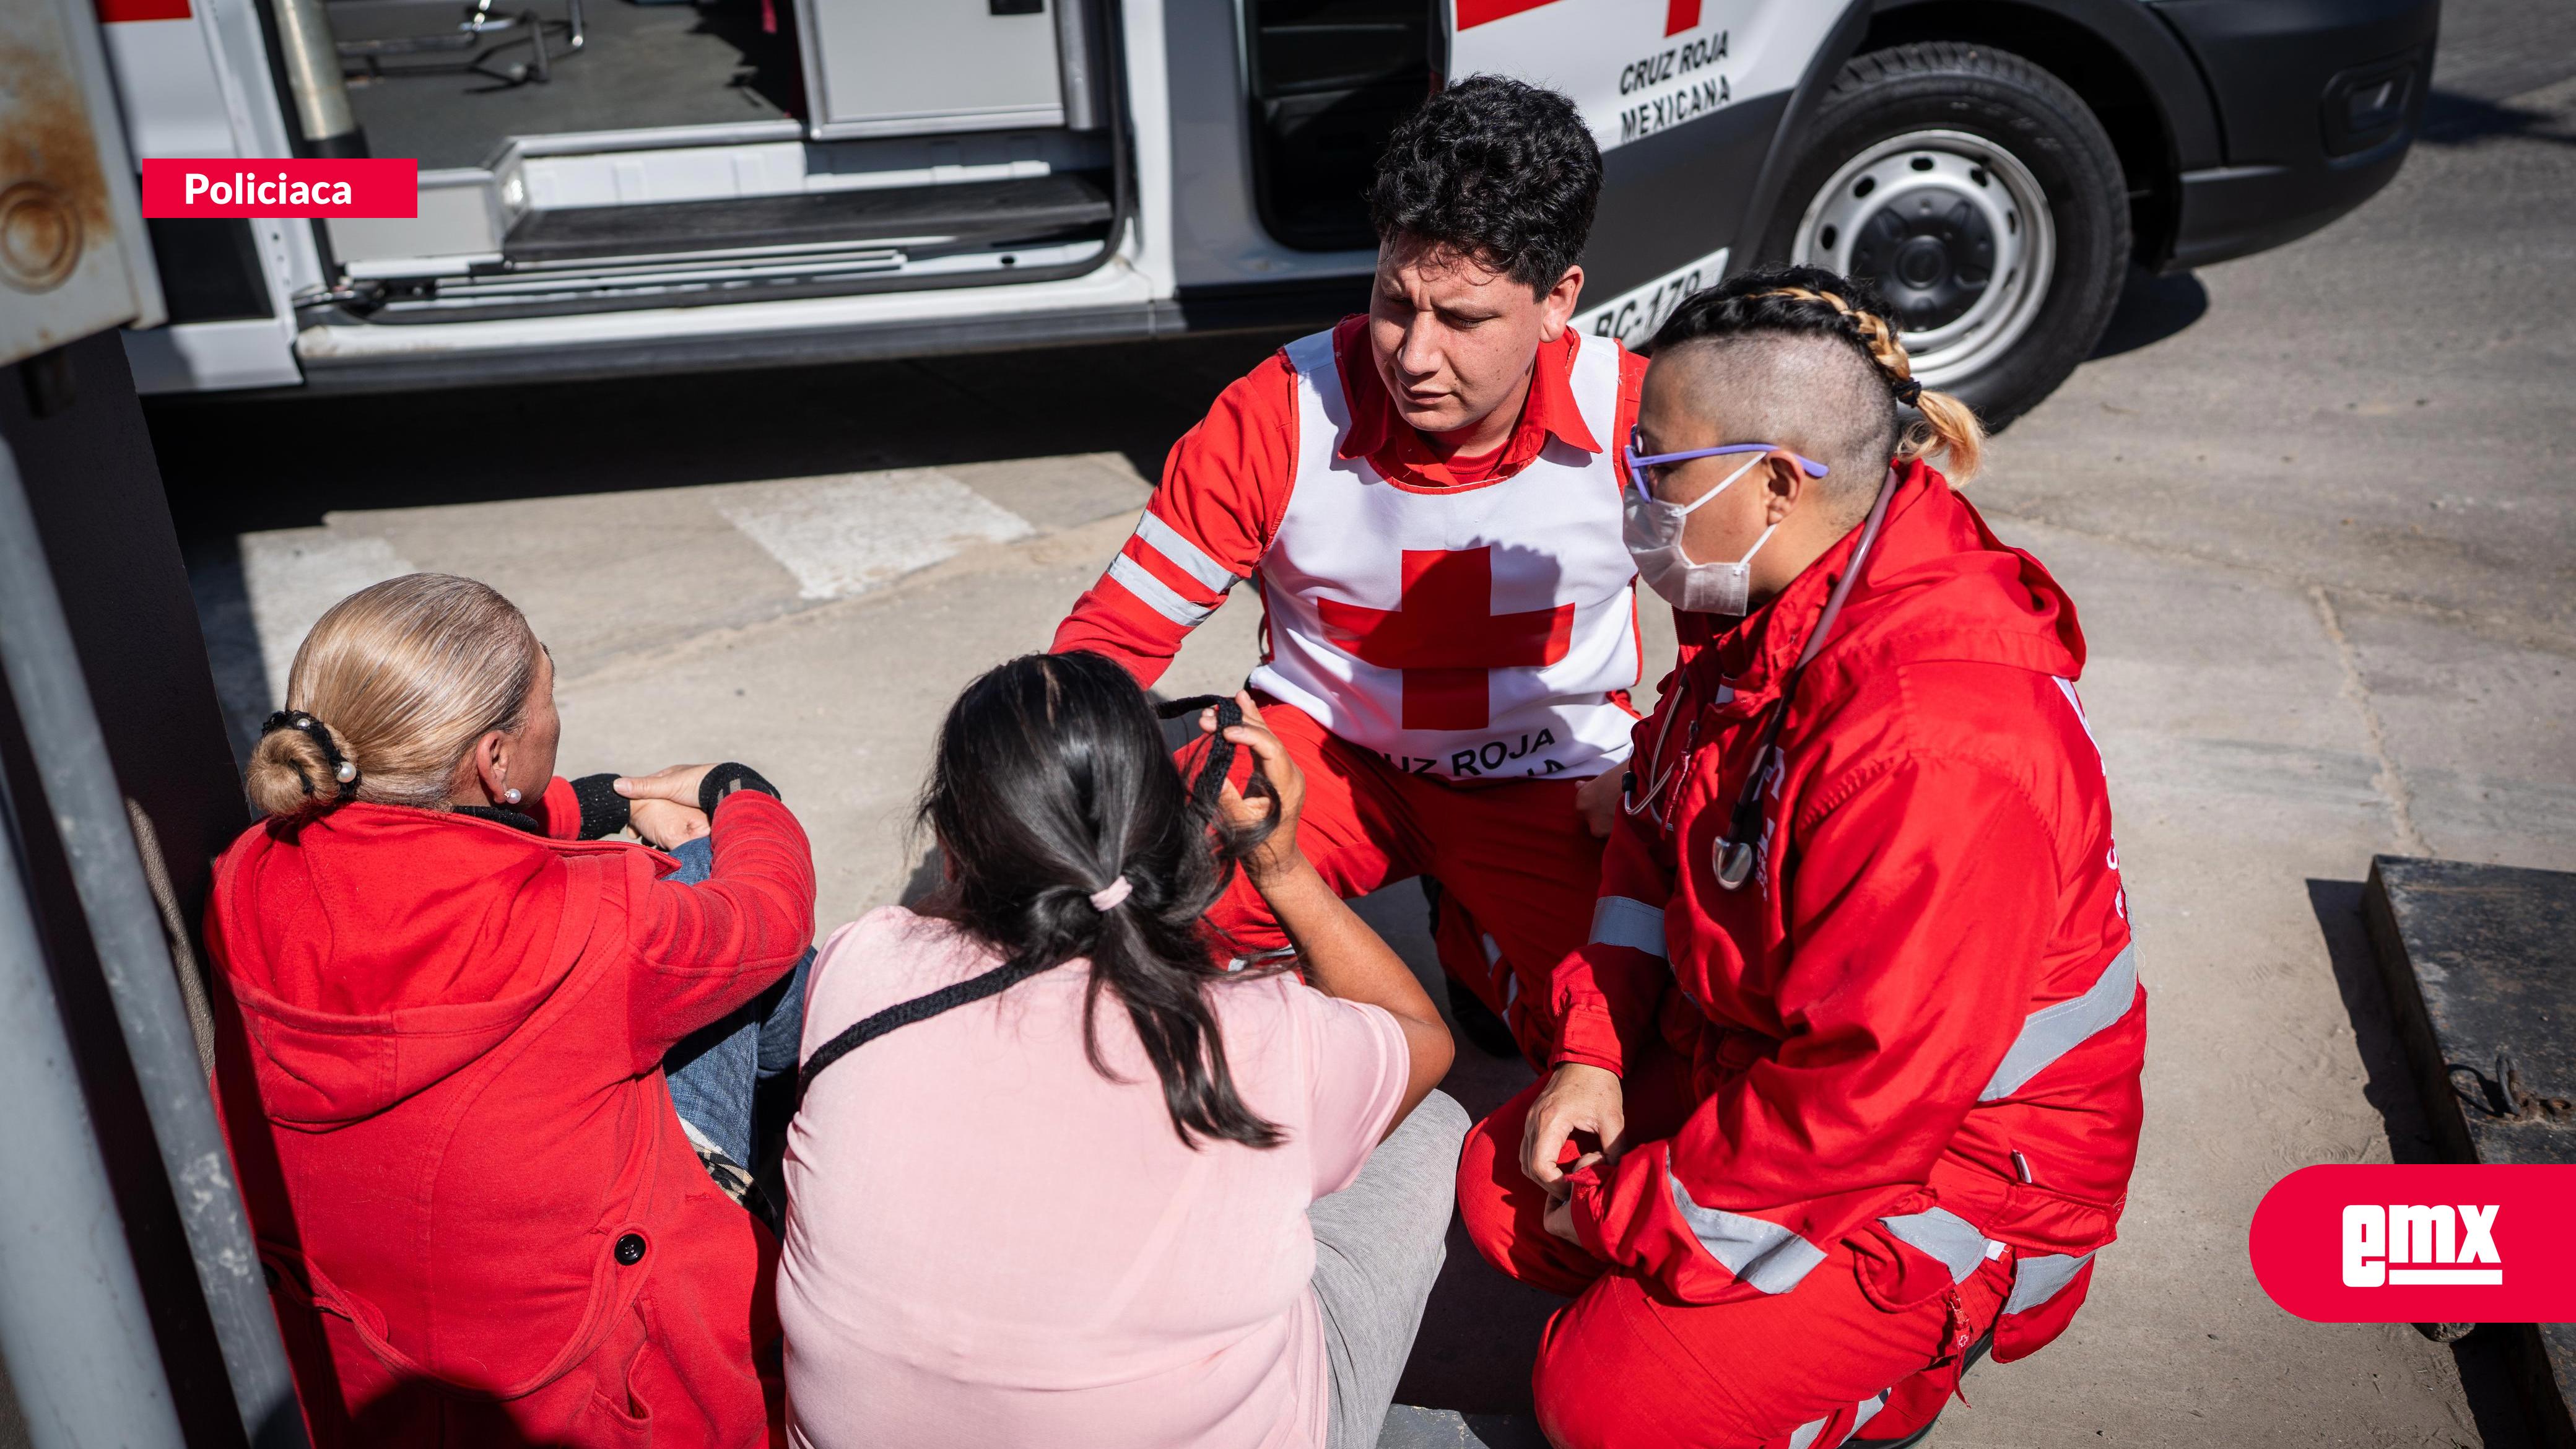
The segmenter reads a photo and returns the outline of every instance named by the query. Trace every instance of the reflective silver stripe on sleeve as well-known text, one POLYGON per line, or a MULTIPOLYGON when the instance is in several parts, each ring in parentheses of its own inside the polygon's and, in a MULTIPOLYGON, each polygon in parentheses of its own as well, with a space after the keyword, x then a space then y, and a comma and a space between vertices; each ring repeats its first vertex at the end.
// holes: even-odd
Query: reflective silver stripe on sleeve
POLYGON ((1800 1425, 1787 1440, 1787 1449, 1812 1449, 1831 1417, 1830 1414, 1800 1425))
POLYGON ((1668 957, 1664 910, 1632 898, 1617 896, 1603 896, 1596 901, 1589 941, 1634 949, 1661 958, 1668 957))
POLYGON ((1975 1227, 1953 1212, 1937 1207, 1925 1212, 1879 1219, 1880 1223, 1893 1235, 1939 1261, 1951 1272, 1955 1282, 1964 1282, 1988 1256, 1989 1240, 1975 1227))
POLYGON ((1667 1178, 1674 1204, 1704 1248, 1740 1280, 1765 1293, 1776 1294, 1791 1290, 1825 1258, 1825 1253, 1787 1227, 1761 1219, 1714 1208, 1703 1208, 1692 1200, 1667 1165, 1667 1178))
POLYGON ((1240 579, 1157 515, 1147 511, 1140 518, 1134 535, 1156 552, 1208 588, 1221 593, 1230 589, 1240 579))
POLYGON ((2105 967, 2095 983, 2081 995, 2032 1012, 1988 1084, 1980 1094, 1980 1101, 1991 1101, 2010 1096, 2042 1070, 2093 1035, 2126 1017, 2138 986, 2133 945, 2124 947, 2105 967))
POLYGON ((1892 1396, 1893 1388, 1882 1391, 1871 1399, 1859 1402, 1851 1433, 1855 1435, 1884 1409, 1892 1396))
POLYGON ((2021 1257, 2016 1261, 2014 1285, 2003 1311, 2007 1314, 2020 1313, 2044 1304, 2066 1288, 2094 1254, 2089 1252, 2081 1255, 2034 1255, 2021 1257))
POLYGON ((1107 577, 1119 583, 1140 600, 1173 622, 1185 628, 1195 628, 1214 613, 1214 606, 1201 606, 1187 599, 1124 553, 1114 558, 1106 572, 1107 577))

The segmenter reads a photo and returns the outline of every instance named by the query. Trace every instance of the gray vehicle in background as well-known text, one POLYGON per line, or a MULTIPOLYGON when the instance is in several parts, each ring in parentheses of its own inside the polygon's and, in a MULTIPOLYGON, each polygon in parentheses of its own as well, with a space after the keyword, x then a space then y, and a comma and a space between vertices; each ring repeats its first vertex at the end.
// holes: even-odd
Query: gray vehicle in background
POLYGON ((1504 72, 1566 92, 1582 109, 1605 153, 1605 181, 1579 326, 1642 344, 1678 298, 1742 266, 1790 259, 1872 277, 1905 316, 1920 375, 2006 422, 2044 397, 2096 343, 2131 268, 2182 269, 2276 246, 2329 223, 2394 177, 2424 114, 2437 0, 790 0, 103 0, 100 13, 129 131, 141 156, 409 155, 421 161, 420 215, 405 221, 155 221, 151 233, 172 325, 127 337, 145 391, 408 388, 980 350, 1324 321, 1362 305, 1373 249, 1362 192, 1392 123, 1445 77, 1504 72))

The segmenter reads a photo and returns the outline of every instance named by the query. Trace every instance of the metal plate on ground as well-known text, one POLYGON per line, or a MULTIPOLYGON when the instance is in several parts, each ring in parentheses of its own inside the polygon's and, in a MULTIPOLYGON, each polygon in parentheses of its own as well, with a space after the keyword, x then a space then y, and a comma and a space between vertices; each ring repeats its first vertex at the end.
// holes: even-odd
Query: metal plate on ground
MULTIPOLYGON (((2364 898, 2365 921, 2433 1129, 2448 1158, 2471 1163, 2576 1164, 2576 874, 2381 855, 2375 858, 2364 898)), ((2576 1444, 2576 1324, 2516 1325, 2521 1385, 2543 1443, 2576 1444)))

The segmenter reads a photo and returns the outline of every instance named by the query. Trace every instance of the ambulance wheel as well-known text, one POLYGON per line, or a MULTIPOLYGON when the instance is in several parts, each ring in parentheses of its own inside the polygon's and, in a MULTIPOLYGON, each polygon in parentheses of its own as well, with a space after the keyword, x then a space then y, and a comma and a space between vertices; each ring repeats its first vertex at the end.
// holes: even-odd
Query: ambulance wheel
POLYGON ((1764 261, 1791 261, 1872 279, 1904 320, 1903 336, 1918 379, 1968 401, 1993 428, 2033 407, 2065 379, 2097 342, 2120 295, 2131 248, 2127 187, 2117 156, 2099 121, 2073 90, 2041 68, 2008 52, 1950 42, 1925 42, 1866 53, 1847 63, 1805 129, 1804 144, 1765 239, 1764 261))

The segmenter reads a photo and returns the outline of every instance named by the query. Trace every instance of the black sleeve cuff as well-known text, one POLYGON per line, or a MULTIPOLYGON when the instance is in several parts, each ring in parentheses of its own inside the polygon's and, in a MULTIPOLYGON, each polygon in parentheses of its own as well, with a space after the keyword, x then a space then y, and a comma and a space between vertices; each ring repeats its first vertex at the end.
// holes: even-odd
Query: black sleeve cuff
POLYGON ((719 804, 729 795, 740 789, 756 790, 777 799, 782 799, 778 790, 755 770, 737 762, 727 762, 713 767, 703 779, 699 794, 699 808, 712 819, 719 804))
POLYGON ((571 780, 570 786, 579 808, 578 840, 596 840, 605 838, 628 827, 630 819, 630 802, 614 790, 615 773, 602 773, 571 780))

